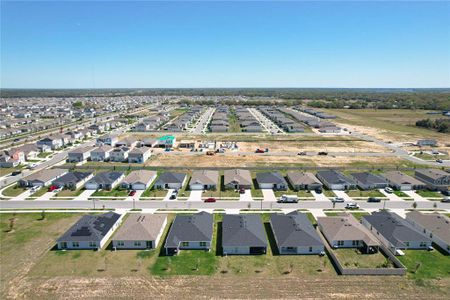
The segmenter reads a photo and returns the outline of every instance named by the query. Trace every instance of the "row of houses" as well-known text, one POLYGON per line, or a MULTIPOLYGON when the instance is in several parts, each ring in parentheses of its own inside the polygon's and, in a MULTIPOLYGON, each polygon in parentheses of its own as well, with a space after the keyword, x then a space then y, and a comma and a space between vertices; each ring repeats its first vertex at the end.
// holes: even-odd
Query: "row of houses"
POLYGON ((262 127, 260 123, 250 112, 247 108, 240 106, 238 106, 234 108, 234 112, 235 114, 240 127, 243 132, 261 132, 263 131, 262 127))
POLYGON ((165 131, 174 132, 180 132, 186 130, 194 124, 196 120, 200 117, 205 110, 205 107, 199 106, 191 106, 187 112, 185 112, 173 120, 168 124, 163 127, 165 131))
POLYGON ((341 132, 341 128, 337 126, 333 123, 325 120, 326 119, 332 119, 335 117, 333 116, 320 113, 318 115, 314 113, 310 110, 305 111, 305 108, 301 107, 295 107, 290 109, 286 108, 279 108, 286 113, 292 116, 296 120, 305 124, 311 127, 316 128, 322 133, 337 133, 341 132), (301 113, 301 111, 305 113, 301 113))
POLYGON ((229 123, 228 119, 229 111, 229 107, 227 106, 221 106, 217 107, 213 114, 211 118, 211 120, 208 126, 210 132, 228 132, 229 130, 229 123))
POLYGON ((80 162, 84 162, 88 160, 95 161, 109 161, 118 162, 139 163, 143 163, 150 158, 152 152, 151 148, 145 146, 141 147, 135 147, 119 146, 113 147, 106 144, 95 148, 89 147, 79 148, 75 150, 70 151, 68 154, 67 162, 76 163, 80 162))
MULTIPOLYGON (((394 213, 386 211, 380 211, 362 217, 361 224, 351 213, 317 218, 318 228, 329 245, 334 249, 345 248, 357 248, 363 253, 376 253, 381 245, 396 255, 402 254, 401 250, 419 249, 429 249, 433 243, 450 255, 450 218, 437 213, 427 214, 415 211, 406 214, 406 220, 394 213)), ((118 214, 110 212, 100 215, 86 215, 81 218, 57 240, 58 249, 101 249, 110 238, 114 249, 149 249, 156 248, 168 223, 167 214, 131 214, 121 225, 123 218, 118 214)), ((305 254, 321 254, 324 250, 324 243, 306 214, 297 211, 287 214, 271 214, 269 220, 270 229, 274 238, 278 254, 282 255, 305 254)), ((256 214, 225 214, 222 219, 220 228, 221 242, 220 248, 223 255, 261 255, 267 252, 268 242, 266 230, 260 216, 256 214)), ((169 230, 163 247, 166 255, 174 255, 184 250, 211 250, 214 225, 214 215, 204 212, 194 214, 181 214, 176 216, 169 230)))
POLYGON ((288 132, 304 132, 304 126, 297 121, 289 117, 287 113, 286 114, 286 109, 279 109, 274 107, 268 106, 258 108, 261 112, 273 122, 285 131, 288 132))

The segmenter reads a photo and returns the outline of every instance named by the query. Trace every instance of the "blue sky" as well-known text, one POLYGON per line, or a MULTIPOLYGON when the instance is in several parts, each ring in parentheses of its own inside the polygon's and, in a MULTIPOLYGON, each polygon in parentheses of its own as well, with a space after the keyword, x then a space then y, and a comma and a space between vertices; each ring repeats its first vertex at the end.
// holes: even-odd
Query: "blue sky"
POLYGON ((180 87, 450 87, 450 2, 366 2, 218 2, 122 2, 114 1, 42 2, 2 1, 1 18, 1 88, 91 88, 180 87))

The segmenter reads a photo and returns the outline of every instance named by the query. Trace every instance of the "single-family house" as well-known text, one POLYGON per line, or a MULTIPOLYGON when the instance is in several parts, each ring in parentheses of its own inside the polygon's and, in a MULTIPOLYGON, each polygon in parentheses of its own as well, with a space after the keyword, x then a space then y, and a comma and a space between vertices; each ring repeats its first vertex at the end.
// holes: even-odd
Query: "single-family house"
POLYGON ((227 189, 251 189, 252 183, 252 179, 251 174, 249 170, 239 169, 231 169, 229 170, 225 170, 224 173, 224 187, 227 189))
POLYGON ((418 140, 416 144, 418 145, 416 146, 430 146, 434 147, 437 146, 437 141, 433 139, 421 139, 423 140, 418 140))
POLYGON ((83 162, 87 160, 90 156, 90 154, 93 149, 92 147, 83 147, 70 151, 68 154, 68 156, 67 161, 70 162, 74 163, 75 162, 83 162))
POLYGON ((433 190, 448 190, 450 185, 450 173, 442 170, 436 169, 420 169, 415 171, 415 178, 426 184, 426 188, 433 190))
POLYGON ((139 148, 135 148, 128 153, 128 162, 131 163, 143 163, 150 157, 152 152, 150 147, 141 147, 139 148))
POLYGON ((126 147, 121 147, 117 148, 114 148, 110 153, 110 161, 118 162, 122 162, 127 161, 130 150, 130 148, 126 147))
POLYGON ((138 145, 141 142, 136 139, 131 137, 130 137, 119 140, 115 143, 115 147, 126 147, 132 149, 138 145))
POLYGON ((112 152, 113 148, 112 146, 108 145, 102 145, 92 150, 90 154, 91 158, 91 161, 108 161, 110 157, 110 153, 112 152))
POLYGON ((398 250, 409 249, 428 249, 431 245, 431 239, 426 236, 413 227, 409 222, 392 212, 384 211, 374 212, 370 215, 363 216, 361 222, 367 228, 394 254, 399 254, 398 250))
POLYGON ((167 214, 148 214, 134 213, 129 215, 128 218, 123 222, 112 238, 112 245, 114 249, 153 249, 157 247, 167 223, 167 214))
POLYGON ((118 137, 115 135, 107 135, 97 138, 96 142, 100 145, 103 144, 109 145, 114 147, 118 140, 118 137))
POLYGON ((44 169, 44 170, 34 173, 26 177, 19 180, 18 184, 23 187, 42 186, 41 187, 49 185, 51 182, 57 179, 67 173, 67 170, 63 169, 44 169))
POLYGON ((256 180, 260 189, 266 189, 283 190, 287 190, 288 185, 286 181, 282 175, 278 172, 262 172, 256 174, 256 180))
POLYGON ((345 190, 352 189, 356 188, 356 183, 352 179, 337 171, 333 170, 322 170, 317 172, 317 178, 322 181, 325 186, 330 189, 335 190, 345 190))
POLYGON ((86 182, 85 187, 85 189, 90 190, 96 190, 100 189, 107 190, 111 190, 115 188, 121 181, 124 177, 124 173, 120 172, 102 172, 104 173, 99 173, 93 177, 93 178, 86 182))
POLYGON ((100 250, 105 244, 113 233, 121 223, 121 215, 113 212, 109 212, 99 215, 84 215, 57 240, 57 245, 58 249, 91 249, 100 250))
POLYGON ((233 215, 227 214, 223 216, 222 225, 222 249, 224 255, 228 255, 237 254, 241 255, 246 254, 265 254, 267 250, 267 238, 261 218, 258 214, 245 214, 233 215))
POLYGON ((321 254, 324 250, 324 245, 316 230, 309 220, 306 214, 297 211, 286 214, 270 214, 270 223, 279 254, 321 254))
POLYGON ((380 189, 382 189, 388 186, 388 183, 386 179, 378 175, 367 172, 359 172, 357 173, 352 173, 351 175, 355 181, 358 187, 363 190, 380 189))
POLYGON ((159 175, 154 184, 155 189, 175 189, 177 190, 182 188, 186 182, 187 176, 185 173, 166 172, 159 175))
POLYGON ((178 215, 176 216, 170 229, 164 246, 166 254, 171 255, 177 254, 181 250, 210 250, 213 232, 213 215, 205 212, 201 212, 193 215, 178 215))
POLYGON ((318 227, 331 247, 336 248, 357 248, 361 249, 361 252, 366 253, 376 251, 380 245, 380 243, 374 235, 366 228, 351 214, 344 213, 338 216, 318 217, 317 219, 318 227))
POLYGON ((288 171, 290 172, 287 172, 287 177, 289 182, 294 190, 313 190, 320 189, 322 188, 322 184, 317 177, 313 174, 309 172, 292 171, 288 171))
POLYGON ((62 139, 59 137, 53 137, 49 136, 51 137, 47 137, 36 142, 36 144, 38 147, 39 148, 44 147, 48 147, 53 150, 59 149, 59 148, 63 147, 64 144, 62 139))
POLYGON ((157 172, 148 170, 137 170, 131 172, 125 177, 121 183, 121 187, 125 189, 138 190, 146 190, 156 178, 157 176, 157 172))
POLYGON ((426 185, 425 183, 399 171, 389 171, 387 172, 382 174, 382 175, 387 181, 390 186, 395 189, 398 190, 404 191, 405 190, 415 190, 424 189, 426 185))
POLYGON ((407 213, 406 214, 406 221, 410 223, 413 227, 421 232, 428 237, 445 252, 450 255, 450 218, 443 214, 435 213, 431 213, 427 214, 417 211, 412 211, 407 213))
POLYGON ((53 179, 52 185, 54 185, 60 188, 66 188, 71 190, 75 190, 81 187, 89 180, 93 177, 93 173, 91 172, 80 172, 77 171, 73 172, 69 172, 54 180, 53 179))
POLYGON ((219 172, 214 170, 197 170, 192 173, 192 176, 189 184, 189 186, 191 190, 205 190, 216 189, 217 187, 219 176, 219 172))

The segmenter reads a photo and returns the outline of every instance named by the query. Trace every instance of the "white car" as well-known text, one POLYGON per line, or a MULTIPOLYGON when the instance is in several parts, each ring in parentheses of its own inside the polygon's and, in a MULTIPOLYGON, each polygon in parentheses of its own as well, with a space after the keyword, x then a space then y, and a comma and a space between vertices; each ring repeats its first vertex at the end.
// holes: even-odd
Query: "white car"
POLYGON ((389 193, 393 193, 393 189, 389 187, 385 187, 385 190, 384 188, 385 192, 389 193))
POLYGON ((356 203, 347 203, 345 207, 347 209, 359 209, 359 205, 356 203))
POLYGON ((345 202, 344 198, 340 197, 336 197, 332 199, 332 202, 338 202, 342 203, 345 202))

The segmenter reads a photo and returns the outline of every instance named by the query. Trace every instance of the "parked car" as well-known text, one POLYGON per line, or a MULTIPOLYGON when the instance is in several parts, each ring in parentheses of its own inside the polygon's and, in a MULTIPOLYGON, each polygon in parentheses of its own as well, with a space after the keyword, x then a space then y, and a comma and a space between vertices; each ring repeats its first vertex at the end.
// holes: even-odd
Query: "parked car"
POLYGON ((244 188, 240 188, 239 191, 240 194, 245 194, 245 189, 244 188))
POLYGON ((385 187, 385 190, 384 188, 385 192, 389 193, 393 193, 394 192, 392 188, 388 187, 385 187))
POLYGON ((318 194, 321 194, 322 192, 322 188, 318 188, 316 190, 315 188, 315 192, 318 194))
POLYGON ((441 192, 442 194, 442 195, 446 196, 450 196, 450 191, 449 190, 446 190, 441 192))
POLYGON ((347 203, 345 207, 347 209, 359 209, 359 205, 356 203, 347 203))
POLYGON ((41 189, 41 186, 32 186, 30 189, 30 190, 32 193, 36 192, 41 189))
POLYGON ((32 169, 36 168, 37 164, 36 163, 32 163, 28 165, 27 168, 28 169, 32 169))
POLYGON ((340 197, 336 197, 332 199, 332 202, 340 202, 341 203, 345 201, 344 198, 340 197))
POLYGON ((437 159, 436 162, 439 163, 443 163, 443 160, 441 159, 437 159))
POLYGON ((135 190, 131 190, 128 195, 130 196, 134 196, 136 193, 136 191, 135 190))
POLYGON ((450 203, 450 197, 446 197, 442 199, 441 202, 446 203, 450 203))
POLYGON ((329 154, 328 153, 324 151, 320 151, 319 153, 318 151, 318 155, 324 156, 329 154))
POLYGON ((216 202, 216 199, 211 197, 206 199, 203 201, 206 203, 216 202))
POLYGON ((176 190, 174 190, 171 194, 169 198, 171 200, 173 200, 177 198, 178 191, 176 190))
POLYGON ((369 197, 368 200, 368 202, 381 202, 381 199, 374 197, 369 197))
POLYGON ((306 156, 307 155, 306 152, 298 152, 298 154, 296 155, 302 156, 306 156))
POLYGON ((58 186, 54 185, 52 185, 48 188, 48 192, 52 192, 56 190, 57 188, 58 190, 58 186))
POLYGON ((255 150, 255 153, 264 153, 266 152, 262 149, 258 148, 255 150))
POLYGON ((16 176, 22 173, 22 171, 15 171, 11 173, 11 176, 16 176))

